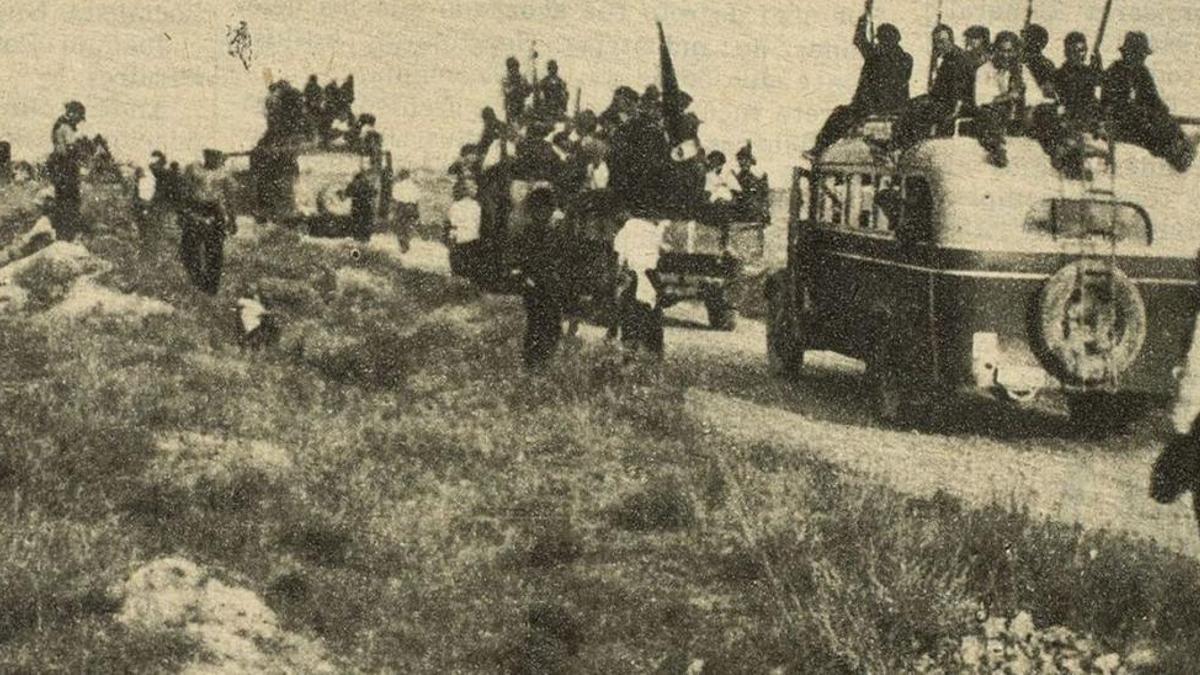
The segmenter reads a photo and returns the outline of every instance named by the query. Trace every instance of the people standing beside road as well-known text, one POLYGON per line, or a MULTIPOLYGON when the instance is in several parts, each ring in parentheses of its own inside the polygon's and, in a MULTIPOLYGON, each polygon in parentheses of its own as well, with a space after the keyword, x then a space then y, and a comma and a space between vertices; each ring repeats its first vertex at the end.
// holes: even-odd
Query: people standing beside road
POLYGON ((857 22, 853 43, 864 59, 856 90, 850 104, 835 108, 818 134, 814 145, 805 155, 812 159, 818 157, 830 146, 848 133, 869 116, 891 114, 901 110, 909 99, 909 85, 913 64, 913 58, 900 47, 901 35, 898 29, 890 23, 880 25, 873 40, 868 34, 868 25, 870 21, 872 0, 867 0, 866 10, 857 22))
POLYGON ((86 107, 78 101, 71 101, 65 104, 65 112, 54 123, 52 131, 52 151, 45 165, 55 190, 55 195, 51 219, 59 239, 72 241, 85 229, 81 219, 81 179, 82 147, 78 127, 86 118, 86 107))
POLYGON ((1009 125, 1014 122, 1024 122, 1026 109, 1044 105, 1048 100, 1020 59, 1020 41, 1015 33, 1005 31, 998 34, 990 60, 977 70, 975 83, 976 119, 980 144, 987 150, 989 162, 998 167, 1008 166, 1005 138, 1009 125))
POLYGON ((633 217, 626 221, 614 239, 613 248, 617 256, 617 263, 626 278, 618 302, 618 319, 621 342, 632 351, 644 350, 651 355, 661 358, 664 351, 663 320, 662 309, 656 285, 656 277, 664 230, 663 224, 644 218, 633 217))
POLYGON ((527 368, 536 370, 544 366, 554 354, 562 337, 562 325, 566 301, 563 271, 561 267, 563 244, 554 216, 556 208, 553 190, 539 187, 531 192, 526 201, 527 226, 524 233, 524 244, 520 269, 526 315, 526 330, 523 342, 523 361, 527 368))
POLYGON ((1160 97, 1153 77, 1144 62, 1152 52, 1147 36, 1141 32, 1128 32, 1120 49, 1121 58, 1108 69, 1103 77, 1101 103, 1112 135, 1115 140, 1136 144, 1148 150, 1155 156, 1166 159, 1178 172, 1185 172, 1194 161, 1195 148, 1186 138, 1180 126, 1171 115, 1168 106, 1160 97))
POLYGON ((190 164, 183 176, 183 190, 178 207, 181 234, 180 253, 182 262, 193 284, 203 292, 213 295, 217 293, 222 272, 225 237, 235 229, 226 201, 227 189, 226 183, 227 177, 223 170, 224 156, 217 150, 205 150, 203 165, 190 164))
POLYGON ((419 203, 421 195, 420 189, 409 170, 403 168, 398 170, 392 184, 391 197, 395 215, 394 219, 398 241, 402 252, 408 252, 412 237, 416 230, 420 219, 419 203))

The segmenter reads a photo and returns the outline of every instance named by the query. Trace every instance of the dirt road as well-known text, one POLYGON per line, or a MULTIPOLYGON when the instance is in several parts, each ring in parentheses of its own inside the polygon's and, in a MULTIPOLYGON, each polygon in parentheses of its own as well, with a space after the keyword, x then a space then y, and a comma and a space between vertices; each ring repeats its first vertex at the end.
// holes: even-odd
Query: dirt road
MULTIPOLYGON (((1064 413, 1045 406, 1022 410, 983 400, 967 400, 954 407, 951 430, 934 433, 890 428, 880 425, 863 398, 860 363, 831 353, 809 353, 801 380, 792 384, 773 379, 766 373, 765 330, 762 323, 743 319, 733 333, 708 330, 702 308, 684 303, 668 311, 666 340, 669 364, 689 386, 689 403, 696 415, 717 430, 746 443, 766 442, 809 454, 877 478, 910 495, 928 495, 940 489, 979 506, 996 500, 1026 505, 1034 515, 1093 528, 1120 530, 1200 559, 1200 540, 1189 497, 1171 506, 1159 506, 1147 496, 1149 470, 1169 426, 1161 410, 1155 411, 1126 435, 1100 440, 1077 438, 1066 427, 1064 413)), ((399 257, 404 264, 431 272, 447 273, 445 248, 429 242, 415 242, 412 251, 399 257)), ((591 339, 601 339, 602 330, 585 326, 580 333, 591 339)), ((394 243, 372 241, 371 246, 389 250, 394 243)))

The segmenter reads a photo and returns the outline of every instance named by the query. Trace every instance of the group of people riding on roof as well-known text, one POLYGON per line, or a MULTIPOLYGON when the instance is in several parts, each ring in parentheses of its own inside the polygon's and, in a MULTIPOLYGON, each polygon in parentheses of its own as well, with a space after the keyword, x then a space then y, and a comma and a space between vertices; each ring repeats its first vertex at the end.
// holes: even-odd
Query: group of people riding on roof
POLYGON ((626 212, 646 217, 687 219, 716 224, 738 221, 764 222, 768 215, 768 182, 758 169, 749 141, 737 154, 738 169, 734 172, 721 151, 706 151, 699 140, 700 119, 690 109, 691 99, 685 92, 679 92, 680 113, 675 129, 668 131, 662 94, 656 85, 648 85, 641 95, 628 85, 616 88, 609 106, 600 115, 577 104, 574 114, 568 114, 569 91, 553 60, 548 62, 546 76, 526 81, 517 59, 509 57, 502 85, 504 96, 504 121, 489 107, 482 110, 482 131, 477 142, 464 145, 449 172, 456 178, 455 199, 478 199, 485 226, 503 227, 513 206, 509 187, 514 180, 552 188, 557 207, 565 213, 604 215, 626 212))
POLYGON ((300 142, 317 142, 322 149, 341 145, 351 150, 368 154, 382 149, 382 138, 374 128, 376 121, 374 115, 367 113, 356 115, 353 111, 355 96, 353 75, 349 75, 340 86, 334 79, 322 87, 315 74, 310 76, 303 91, 298 90, 287 80, 276 81, 269 85, 266 103, 267 130, 260 143, 266 145, 277 145, 300 142))
POLYGON ((956 119, 973 118, 974 132, 994 166, 1007 166, 1005 135, 1026 135, 1041 144, 1056 168, 1068 176, 1081 177, 1088 136, 1141 146, 1182 173, 1189 169, 1196 151, 1162 99, 1145 61, 1152 52, 1146 34, 1134 31, 1127 33, 1120 48, 1121 58, 1105 71, 1097 50, 1088 60, 1087 37, 1076 31, 1064 36, 1065 63, 1058 68, 1042 53, 1050 40, 1045 27, 1030 23, 1019 34, 1000 31, 993 42, 988 28, 976 25, 966 29, 964 49, 955 45, 953 28, 940 23, 932 31, 933 60, 927 94, 912 99, 908 94, 913 58, 902 49, 900 31, 888 23, 880 24, 873 38, 869 34, 870 13, 864 13, 857 25, 853 42, 865 59, 852 103, 834 109, 806 156, 813 160, 871 116, 894 116, 890 140, 863 139, 884 159, 935 134, 950 134, 956 119))

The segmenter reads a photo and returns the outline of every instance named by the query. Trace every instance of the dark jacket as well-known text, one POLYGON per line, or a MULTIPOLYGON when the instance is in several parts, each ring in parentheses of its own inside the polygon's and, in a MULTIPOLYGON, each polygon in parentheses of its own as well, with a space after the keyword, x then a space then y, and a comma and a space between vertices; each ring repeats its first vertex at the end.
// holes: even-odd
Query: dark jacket
POLYGON ((1026 55, 1024 64, 1028 71, 1033 77, 1037 85, 1042 89, 1044 93, 1049 93, 1050 88, 1055 87, 1056 68, 1051 60, 1043 54, 1026 55))
POLYGON ((667 194, 671 167, 670 150, 663 129, 650 118, 638 115, 616 129, 611 137, 608 161, 610 172, 609 187, 629 208, 648 215, 662 210, 667 194))
POLYGON ((1119 112, 1130 107, 1148 109, 1165 114, 1169 112, 1169 108, 1159 95, 1153 77, 1145 65, 1135 65, 1120 60, 1110 66, 1103 78, 1101 102, 1105 110, 1119 112))
POLYGON ((968 55, 961 49, 955 48, 943 57, 937 69, 933 85, 929 92, 930 96, 942 102, 951 104, 962 102, 967 109, 975 105, 974 97, 975 73, 977 68, 968 55))
POLYGON ((1097 88, 1102 84, 1103 74, 1099 68, 1084 64, 1065 63, 1055 74, 1054 83, 1059 102, 1065 107, 1068 114, 1074 116, 1086 116, 1096 113, 1099 109, 1099 101, 1097 97, 1097 88))
POLYGON ((550 112, 556 115, 562 115, 566 113, 569 100, 569 94, 567 85, 558 75, 548 76, 538 83, 542 106, 543 110, 550 112))
POLYGON ((865 59, 851 105, 869 114, 880 114, 898 111, 909 100, 909 82, 912 72, 913 58, 899 46, 884 46, 867 38, 867 16, 859 19, 854 38, 854 44, 865 59))

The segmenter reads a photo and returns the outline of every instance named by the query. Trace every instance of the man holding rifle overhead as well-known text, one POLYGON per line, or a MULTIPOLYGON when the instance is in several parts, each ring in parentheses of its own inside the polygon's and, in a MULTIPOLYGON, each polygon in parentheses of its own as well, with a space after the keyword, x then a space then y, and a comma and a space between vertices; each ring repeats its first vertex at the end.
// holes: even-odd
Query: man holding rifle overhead
POLYGON ((909 80, 912 74, 913 58, 900 47, 901 35, 898 29, 890 23, 880 25, 874 37, 870 36, 868 28, 872 18, 873 0, 867 0, 864 12, 857 22, 853 43, 863 56, 864 61, 857 87, 851 103, 834 109, 816 138, 814 146, 805 155, 815 159, 830 146, 869 116, 899 112, 909 100, 909 80))

